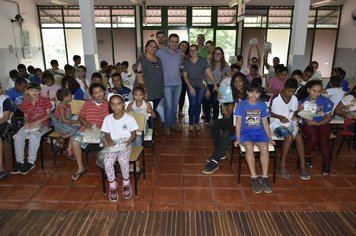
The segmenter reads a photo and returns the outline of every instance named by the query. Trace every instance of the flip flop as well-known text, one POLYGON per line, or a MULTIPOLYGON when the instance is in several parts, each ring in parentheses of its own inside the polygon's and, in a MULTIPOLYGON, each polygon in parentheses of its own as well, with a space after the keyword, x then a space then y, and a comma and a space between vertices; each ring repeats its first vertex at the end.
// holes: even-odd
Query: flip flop
POLYGON ((74 182, 75 181, 79 180, 81 176, 85 174, 87 172, 87 168, 84 168, 81 172, 73 174, 71 178, 74 182))

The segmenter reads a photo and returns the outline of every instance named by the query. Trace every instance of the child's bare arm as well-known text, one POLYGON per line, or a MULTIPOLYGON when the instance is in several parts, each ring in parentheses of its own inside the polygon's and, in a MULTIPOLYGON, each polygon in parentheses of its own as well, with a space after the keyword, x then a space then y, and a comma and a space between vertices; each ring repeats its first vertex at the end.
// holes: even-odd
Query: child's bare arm
POLYGON ((77 124, 81 123, 77 120, 73 120, 67 119, 66 115, 65 114, 64 108, 63 107, 59 107, 59 111, 61 119, 63 123, 72 124, 77 124))
POLYGON ((125 108, 126 112, 128 112, 132 111, 133 102, 130 102, 126 108, 126 110, 125 108))
POLYGON ((114 144, 112 139, 110 133, 106 133, 106 131, 104 137, 108 145, 109 146, 113 146, 114 144))
POLYGON ((81 124, 85 126, 85 128, 91 128, 92 124, 85 119, 85 118, 81 116, 77 119, 79 120, 81 124))
POLYGON ((124 143, 128 144, 125 146, 127 146, 135 140, 136 136, 136 131, 131 131, 131 135, 129 139, 124 143))
POLYGON ((147 107, 147 112, 153 117, 151 118, 156 118, 156 116, 157 116, 152 107, 150 103, 146 101, 145 100, 147 107))
POLYGON ((263 126, 265 131, 269 138, 269 142, 274 145, 275 145, 275 141, 273 139, 272 141, 270 130, 268 119, 266 116, 264 119, 263 117, 263 126))
POLYGON ((236 139, 234 143, 234 145, 236 148, 239 143, 240 145, 240 138, 241 122, 241 118, 242 117, 238 116, 236 118, 236 130, 235 128, 236 134, 236 139))

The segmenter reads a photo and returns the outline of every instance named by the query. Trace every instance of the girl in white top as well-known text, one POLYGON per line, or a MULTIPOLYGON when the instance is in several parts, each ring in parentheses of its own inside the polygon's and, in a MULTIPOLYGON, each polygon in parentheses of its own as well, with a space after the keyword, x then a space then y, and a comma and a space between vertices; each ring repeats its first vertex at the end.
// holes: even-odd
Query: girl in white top
MULTIPOLYGON (((152 118, 156 118, 156 114, 153 110, 152 106, 149 102, 144 100, 145 94, 145 90, 143 86, 139 85, 138 85, 134 87, 133 92, 132 91, 134 101, 130 102, 126 109, 127 113, 131 111, 143 114, 145 117, 146 122, 145 125, 145 133, 147 130, 147 122, 149 118, 149 114, 150 116, 151 114, 152 118)), ((139 145, 136 141, 134 146, 139 145)), ((137 138, 137 140, 142 140, 138 138, 137 138)))
POLYGON ((113 146, 116 144, 125 144, 124 149, 114 152, 109 152, 105 153, 104 164, 106 174, 110 183, 109 194, 109 199, 112 203, 118 200, 118 193, 117 189, 118 185, 116 181, 114 164, 118 160, 123 178, 123 197, 128 200, 132 194, 129 178, 129 164, 132 148, 131 144, 136 137, 136 131, 138 127, 134 117, 124 112, 125 103, 123 98, 120 94, 115 94, 110 97, 109 103, 110 105, 109 109, 111 113, 105 117, 101 130, 105 134, 105 138, 108 144, 108 147, 113 146))

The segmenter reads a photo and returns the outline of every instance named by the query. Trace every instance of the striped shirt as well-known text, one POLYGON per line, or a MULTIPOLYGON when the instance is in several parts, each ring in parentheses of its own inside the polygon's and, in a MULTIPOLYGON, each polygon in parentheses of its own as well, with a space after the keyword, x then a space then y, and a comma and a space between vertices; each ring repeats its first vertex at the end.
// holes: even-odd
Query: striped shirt
POLYGON ((141 64, 141 69, 143 76, 146 89, 148 98, 148 100, 152 100, 159 99, 163 97, 163 85, 164 87, 163 69, 162 64, 159 58, 157 56, 157 63, 152 62, 149 60, 143 55, 140 55, 137 60, 136 65, 141 64))
MULTIPOLYGON (((93 125, 95 124, 97 128, 101 128, 105 116, 109 114, 109 109, 108 111, 109 104, 105 99, 99 106, 93 99, 89 99, 83 106, 80 111, 79 114, 80 117, 85 118, 86 121, 93 125)), ((84 126, 83 125, 80 129, 82 131, 86 130, 84 126)))
MULTIPOLYGON (((31 100, 25 100, 22 104, 20 108, 23 113, 27 115, 28 119, 29 122, 33 122, 42 118, 46 115, 47 115, 47 109, 51 109, 52 105, 49 99, 45 98, 46 97, 39 96, 34 105, 33 104, 31 100)), ((47 127, 49 127, 49 120, 47 120, 42 123, 47 127)))

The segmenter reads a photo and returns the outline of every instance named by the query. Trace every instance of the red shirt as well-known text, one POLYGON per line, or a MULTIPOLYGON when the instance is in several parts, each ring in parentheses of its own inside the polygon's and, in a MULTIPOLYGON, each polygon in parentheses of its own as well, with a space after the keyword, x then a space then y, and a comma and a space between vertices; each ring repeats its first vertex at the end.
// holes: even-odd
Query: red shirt
MULTIPOLYGON (((47 109, 51 109, 52 105, 49 99, 39 96, 34 105, 33 104, 31 100, 25 100, 22 104, 20 108, 24 114, 26 114, 29 122, 33 122, 42 118, 46 115, 47 115, 47 109)), ((47 127, 49 127, 49 121, 48 119, 42 122, 47 127)))
MULTIPOLYGON (((79 116, 85 118, 89 123, 93 125, 95 124, 97 128, 101 128, 105 116, 109 114, 109 104, 106 100, 104 101, 98 106, 93 99, 89 99, 83 106, 79 112, 79 116)), ((83 131, 85 130, 84 126, 82 126, 80 130, 83 131)))

